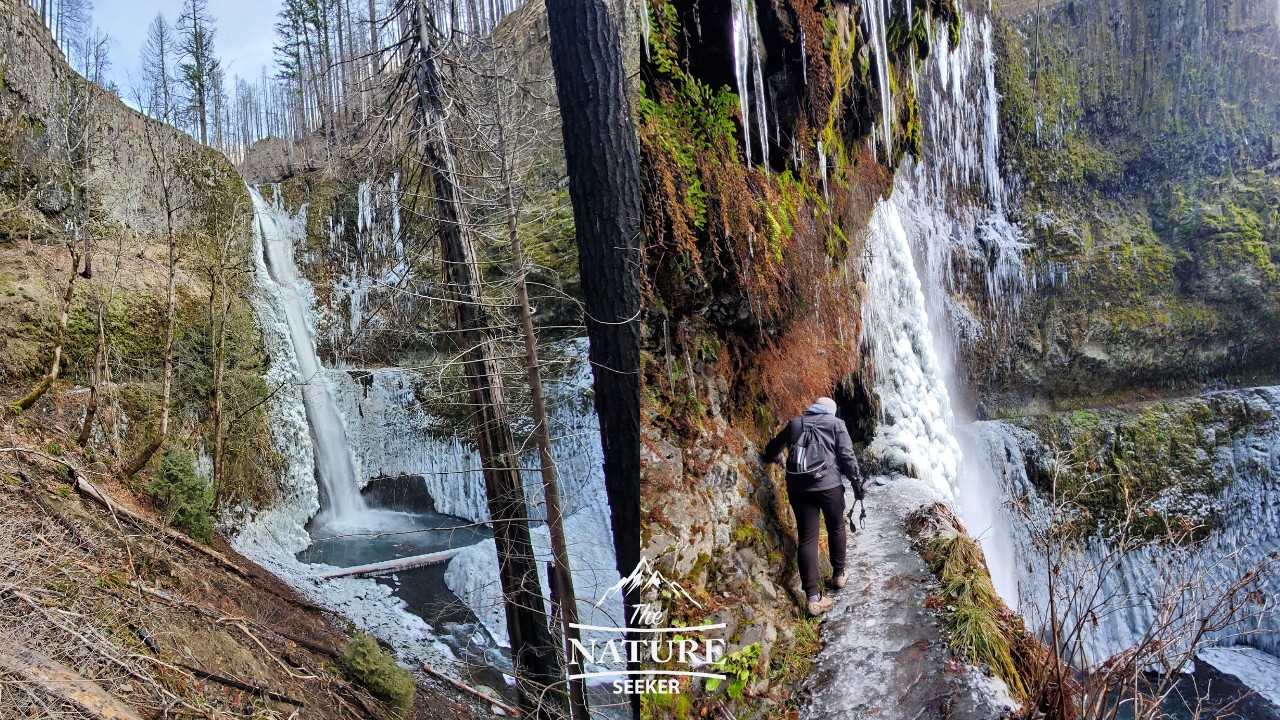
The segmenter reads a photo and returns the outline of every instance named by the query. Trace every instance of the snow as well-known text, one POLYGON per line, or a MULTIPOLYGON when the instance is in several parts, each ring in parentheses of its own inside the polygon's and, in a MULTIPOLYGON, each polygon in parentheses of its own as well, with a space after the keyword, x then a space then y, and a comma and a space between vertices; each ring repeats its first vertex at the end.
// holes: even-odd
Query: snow
POLYGON ((1280 659, 1251 647, 1238 646, 1206 648, 1197 653, 1197 659, 1206 662, 1222 672, 1234 676, 1272 704, 1280 707, 1280 659))
POLYGON ((801 687, 800 718, 907 718, 928 715, 922 709, 950 706, 958 720, 1001 717, 1003 710, 1017 708, 1004 682, 974 667, 955 665, 935 616, 922 602, 936 587, 936 581, 904 531, 904 518, 916 508, 945 498, 931 485, 918 479, 894 475, 868 487, 866 524, 849 539, 849 586, 832 594, 836 604, 823 621, 824 643, 801 687))

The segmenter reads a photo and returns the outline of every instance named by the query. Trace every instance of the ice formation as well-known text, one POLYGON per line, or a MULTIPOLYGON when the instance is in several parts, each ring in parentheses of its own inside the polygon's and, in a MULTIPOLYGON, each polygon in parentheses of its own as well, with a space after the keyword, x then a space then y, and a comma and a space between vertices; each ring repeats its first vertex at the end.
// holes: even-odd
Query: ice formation
POLYGON ((863 335, 873 366, 872 387, 880 402, 881 422, 869 453, 884 460, 890 468, 926 480, 944 497, 954 501, 958 476, 959 448, 952 432, 952 416, 949 396, 936 355, 920 282, 916 273, 902 216, 900 188, 891 199, 878 203, 871 218, 867 246, 872 259, 867 269, 866 300, 862 303, 863 335))
MULTIPOLYGON (((328 566, 302 564, 294 556, 312 542, 306 525, 321 507, 315 469, 328 463, 320 449, 342 450, 354 481, 380 476, 421 476, 439 512, 481 522, 489 517, 479 456, 463 439, 442 430, 444 423, 431 415, 421 400, 429 399, 432 385, 416 372, 393 369, 320 368, 310 330, 318 324, 309 284, 297 276, 292 254, 304 239, 305 211, 291 217, 283 208, 277 189, 271 202, 252 189, 256 218, 254 304, 272 362, 265 379, 270 386, 281 388, 269 405, 273 442, 285 465, 277 505, 252 513, 234 529, 233 544, 241 552, 276 573, 309 598, 348 617, 366 631, 391 644, 405 661, 424 660, 446 668, 455 655, 440 637, 458 632, 456 628, 435 628, 411 613, 391 589, 365 577, 319 581, 315 577, 328 566), (298 377, 312 378, 308 387, 325 389, 319 400, 326 402, 343 435, 341 442, 325 442, 298 377)), ((611 625, 621 620, 621 606, 593 610, 596 594, 617 580, 607 504, 604 494, 599 430, 589 394, 592 381, 585 340, 569 341, 560 350, 568 359, 568 368, 546 378, 554 457, 558 466, 583 623, 611 625)), ((356 246, 393 269, 372 282, 355 257, 348 260, 349 279, 350 313, 361 313, 357 289, 396 282, 405 268, 394 177, 388 185, 362 183, 357 192, 356 246)), ((466 548, 446 571, 449 585, 501 643, 505 643, 505 621, 495 621, 497 558, 492 540, 466 548)), ((536 470, 526 470, 524 479, 533 518, 543 517, 540 478, 536 470)), ((388 512, 368 511, 358 516, 367 530, 386 526, 388 512)), ((546 530, 535 521, 534 540, 541 559, 549 559, 546 530)), ((327 318, 340 333, 351 331, 363 320, 343 323, 327 318)), ((524 467, 535 468, 533 452, 521 460, 524 467)), ((345 237, 346 228, 336 227, 330 237, 345 237)))
MULTIPOLYGON (((1100 591, 1098 597, 1107 599, 1092 611, 1097 618, 1080 650, 1080 664, 1093 664, 1134 645, 1149 630, 1157 613, 1155 598, 1176 598, 1188 607, 1199 606, 1207 595, 1228 585, 1247 569, 1266 564, 1268 555, 1280 548, 1280 386, 1221 392, 1236 394, 1248 406, 1250 416, 1263 419, 1215 450, 1214 472, 1233 479, 1220 497, 1203 499, 1219 524, 1203 542, 1189 548, 1148 545, 1114 558, 1104 537, 1092 537, 1084 555, 1063 566, 1068 583, 1073 580, 1100 591), (1184 595, 1178 584, 1190 580, 1184 595)), ((995 469, 1005 497, 1017 499, 1030 513, 1024 518, 1005 508, 1014 521, 1010 547, 1015 567, 1020 568, 1018 580, 1024 614, 1033 628, 1045 625, 1048 590, 1045 562, 1030 539, 1049 520, 1040 493, 1027 476, 1028 458, 1045 457, 1048 452, 1034 434, 1000 421, 975 424, 987 462, 995 469)), ((1280 594, 1280 575, 1273 566, 1259 577, 1257 589, 1263 604, 1248 603, 1235 623, 1208 638, 1213 643, 1246 645, 1273 655, 1280 653, 1280 612, 1275 603, 1280 594)))
POLYGON ((768 128, 764 79, 764 71, 760 55, 761 39, 754 0, 731 0, 731 17, 732 45, 735 78, 743 127, 743 139, 745 158, 748 165, 752 164, 752 136, 753 124, 751 108, 753 96, 755 101, 754 129, 762 148, 762 163, 767 169, 769 151, 768 128))

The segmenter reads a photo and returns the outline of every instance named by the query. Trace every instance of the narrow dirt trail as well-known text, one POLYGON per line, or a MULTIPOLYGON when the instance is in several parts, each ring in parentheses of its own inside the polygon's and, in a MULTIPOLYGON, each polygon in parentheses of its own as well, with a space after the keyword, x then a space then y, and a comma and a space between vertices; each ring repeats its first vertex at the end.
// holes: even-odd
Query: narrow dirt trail
POLYGON ((866 525, 849 538, 849 584, 844 590, 834 591, 835 606, 820 625, 823 645, 803 686, 804 702, 800 717, 816 719, 848 718, 898 720, 988 720, 999 717, 1004 710, 991 700, 998 682, 953 659, 933 611, 922 605, 934 587, 934 578, 912 546, 903 526, 906 514, 937 497, 924 482, 908 478, 881 478, 883 487, 869 482, 866 525))

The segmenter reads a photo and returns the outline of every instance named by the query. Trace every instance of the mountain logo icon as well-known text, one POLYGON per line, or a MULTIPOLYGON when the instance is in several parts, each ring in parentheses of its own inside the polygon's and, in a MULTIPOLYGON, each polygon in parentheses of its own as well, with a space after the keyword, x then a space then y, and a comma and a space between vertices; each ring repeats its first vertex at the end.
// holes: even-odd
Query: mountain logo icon
POLYGON ((632 589, 638 592, 655 591, 661 595, 666 590, 671 596, 682 597, 699 609, 703 608, 684 588, 674 581, 666 578, 647 558, 641 557, 635 568, 631 572, 605 591, 594 607, 600 608, 611 596, 619 596, 632 589))

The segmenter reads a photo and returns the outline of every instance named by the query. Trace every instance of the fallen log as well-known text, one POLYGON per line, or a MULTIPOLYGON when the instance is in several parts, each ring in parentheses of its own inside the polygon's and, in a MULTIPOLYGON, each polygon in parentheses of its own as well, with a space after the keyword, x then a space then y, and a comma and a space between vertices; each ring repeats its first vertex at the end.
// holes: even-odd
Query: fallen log
POLYGON ((513 716, 519 716, 519 710, 476 689, 436 671, 432 668, 424 663, 421 666, 423 670, 433 677, 440 679, 447 682, 455 687, 468 693, 487 703, 498 707, 513 716))
POLYGON ((397 559, 348 567, 334 571, 315 575, 316 580, 327 580, 343 577, 373 575, 377 575, 447 562, 458 554, 460 550, 452 549, 436 552, 406 557, 397 559))
POLYGON ((11 646, 0 650, 0 669, 13 673, 38 686, 51 695, 80 708, 92 716, 104 720, 142 720, 135 712, 94 683, 54 660, 30 649, 11 646))

